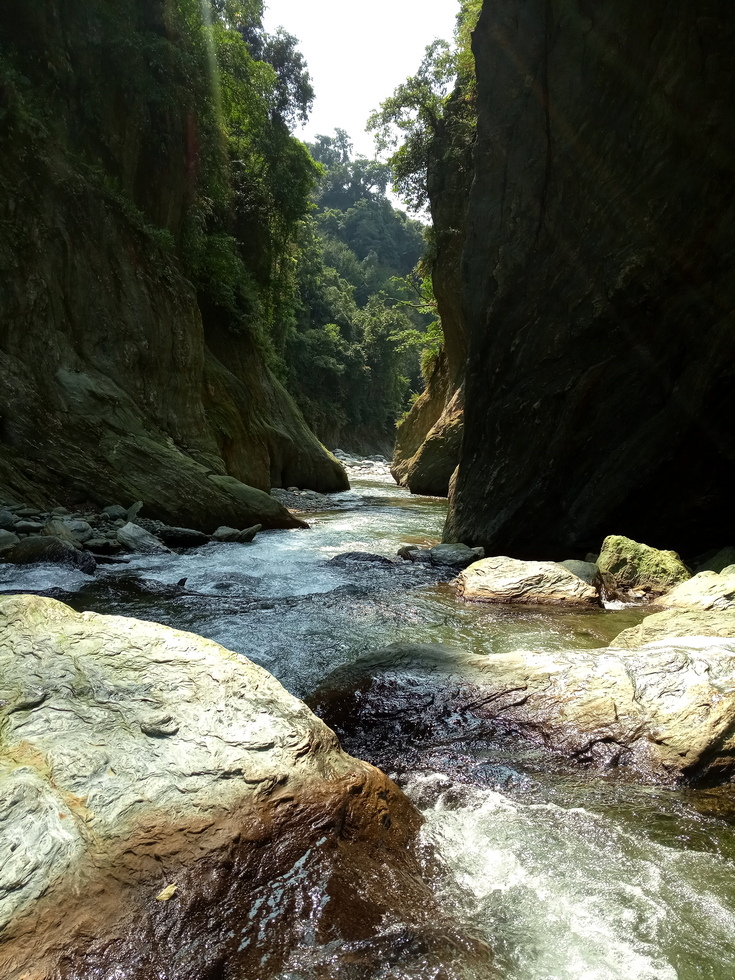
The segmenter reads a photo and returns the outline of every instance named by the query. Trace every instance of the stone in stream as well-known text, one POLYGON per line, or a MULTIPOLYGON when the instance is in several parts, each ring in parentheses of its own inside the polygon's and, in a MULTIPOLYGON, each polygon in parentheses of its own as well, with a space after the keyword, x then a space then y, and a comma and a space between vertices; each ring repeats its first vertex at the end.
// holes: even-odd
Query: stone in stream
POLYGON ((691 578, 691 573, 675 552, 659 550, 620 535, 612 535, 605 538, 597 563, 606 593, 610 598, 652 598, 663 594, 677 584, 691 578))
POLYGON ((457 595, 464 600, 480 602, 590 606, 601 604, 598 590, 562 565, 556 563, 523 561, 502 556, 496 556, 477 561, 459 574, 457 581, 457 595))
POLYGON ((117 530, 116 534, 118 541, 131 551, 136 551, 145 553, 168 552, 169 550, 158 538, 138 525, 129 522, 117 530))
POLYGON ((16 533, 0 528, 0 551, 6 550, 16 544, 19 543, 20 539, 16 533))
POLYGON ((558 563, 588 584, 594 586, 599 592, 602 586, 602 581, 598 565, 595 562, 570 559, 558 563))
POLYGON ((195 548, 200 547, 210 542, 211 537, 203 532, 188 528, 174 527, 164 525, 159 530, 158 535, 163 542, 169 547, 174 548, 195 548))
POLYGON ((330 559, 328 563, 338 565, 361 564, 368 564, 391 567, 395 564, 391 559, 381 555, 365 552, 358 552, 353 551, 339 554, 330 559))
POLYGON ((523 742, 557 753, 572 764, 603 768, 623 766, 630 775, 645 782, 680 783, 729 780, 735 772, 735 640, 692 638, 644 645, 630 650, 515 651, 481 657, 444 645, 397 643, 330 673, 310 701, 318 712, 348 743, 354 735, 374 761, 385 766, 410 766, 406 753, 440 751, 457 742, 466 754, 475 739, 483 745, 496 740, 504 752, 522 749, 523 742))
POLYGON ((269 980, 289 974, 332 977, 360 951, 361 976, 378 976, 389 948, 394 959, 405 931, 408 951, 429 964, 460 958, 487 977, 491 954, 441 913, 424 879, 413 843, 422 819, 398 788, 376 769, 343 753, 333 732, 262 668, 206 639, 148 622, 74 611, 54 600, 30 596, 0 597, 0 920, 0 977, 124 977, 129 980, 247 977, 269 980))
POLYGON ((3 561, 13 564, 23 565, 49 562, 49 563, 70 565, 87 574, 93 574, 96 567, 96 561, 92 555, 81 550, 78 545, 75 546, 57 538, 44 535, 38 535, 21 540, 14 546, 2 552, 3 561))
POLYGON ((0 529, 5 530, 12 530, 16 522, 16 518, 14 513, 4 508, 0 508, 0 529))
POLYGON ((634 648, 650 642, 691 636, 700 637, 710 636, 735 638, 735 609, 714 611, 678 609, 674 608, 649 615, 637 626, 626 629, 616 636, 610 645, 615 647, 634 648))
POLYGON ((726 574, 719 574, 713 571, 700 572, 690 579, 680 584, 669 592, 657 599, 657 605, 666 607, 714 610, 735 609, 735 570, 726 574))
POLYGON ((429 556, 432 564, 460 568, 464 568, 485 557, 484 549, 480 547, 473 548, 461 543, 441 543, 429 549, 429 556))

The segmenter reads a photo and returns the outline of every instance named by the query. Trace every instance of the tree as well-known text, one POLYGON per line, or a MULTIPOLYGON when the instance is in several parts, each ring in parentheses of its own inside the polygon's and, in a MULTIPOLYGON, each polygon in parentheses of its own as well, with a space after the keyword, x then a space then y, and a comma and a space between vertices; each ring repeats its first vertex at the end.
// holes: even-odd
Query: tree
POLYGON ((454 113, 455 119, 474 127, 474 63, 470 47, 471 34, 481 10, 482 0, 462 0, 453 45, 443 40, 436 40, 428 46, 418 71, 395 89, 394 93, 368 119, 368 129, 375 131, 376 147, 379 153, 390 151, 389 163, 393 174, 394 190, 414 212, 420 213, 426 210, 428 203, 428 174, 431 150, 445 116, 446 105, 453 90, 463 104, 462 111, 454 113))

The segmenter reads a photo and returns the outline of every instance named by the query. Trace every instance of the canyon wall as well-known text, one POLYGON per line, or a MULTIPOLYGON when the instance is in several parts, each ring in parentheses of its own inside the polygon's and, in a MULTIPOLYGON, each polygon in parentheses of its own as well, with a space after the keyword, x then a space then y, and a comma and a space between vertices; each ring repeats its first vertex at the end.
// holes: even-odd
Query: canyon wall
POLYGON ((615 532, 691 555, 735 538, 735 521, 730 503, 735 453, 730 407, 735 378, 735 7, 720 0, 679 0, 666 4, 614 0, 494 0, 485 3, 473 40, 477 74, 478 129, 463 264, 463 308, 469 337, 465 429, 460 466, 445 537, 517 557, 562 558, 598 548, 604 534, 615 532))
POLYGON ((164 3, 41 0, 0 14, 0 281, 0 497, 42 505, 144 501, 144 515, 212 530, 221 522, 241 526, 258 515, 251 490, 293 484, 322 491, 344 490, 348 485, 343 469, 310 432, 287 392, 269 369, 254 330, 233 331, 202 305, 181 261, 191 207, 200 191, 203 147, 202 104, 188 77, 183 45, 164 3))

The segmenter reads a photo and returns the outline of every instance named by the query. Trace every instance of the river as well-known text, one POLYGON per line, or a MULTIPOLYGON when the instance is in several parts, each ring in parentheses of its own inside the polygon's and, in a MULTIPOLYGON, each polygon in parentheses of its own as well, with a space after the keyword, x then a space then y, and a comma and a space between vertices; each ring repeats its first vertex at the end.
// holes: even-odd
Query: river
MULTIPOLYGON (((469 751, 460 743, 426 746, 410 753, 387 737, 383 745, 346 738, 347 750, 386 768, 426 815, 422 845, 434 856, 434 886, 451 915, 495 949, 497 977, 510 980, 731 980, 735 975, 735 797, 731 789, 677 790, 631 784, 623 775, 580 772, 562 762, 554 764, 522 745, 469 751)), ((332 560, 349 551, 394 558, 401 543, 433 544, 440 539, 446 504, 441 500, 414 497, 395 485, 384 468, 352 473, 353 490, 333 496, 333 509, 308 516, 310 530, 263 532, 250 545, 214 544, 181 555, 135 556, 124 566, 101 566, 95 579, 49 566, 0 567, 0 591, 45 591, 76 607, 155 620, 209 637, 267 667, 291 692, 308 700, 330 670, 397 640, 449 643, 486 656, 513 648, 560 649, 604 647, 618 632, 643 618, 640 608, 577 612, 524 608, 498 608, 458 603, 449 582, 451 574, 408 562, 390 563, 332 560)), ((397 964, 385 977, 418 976, 397 964)), ((282 980, 311 980, 294 968, 282 980)), ((429 975, 454 980, 450 968, 429 975)))

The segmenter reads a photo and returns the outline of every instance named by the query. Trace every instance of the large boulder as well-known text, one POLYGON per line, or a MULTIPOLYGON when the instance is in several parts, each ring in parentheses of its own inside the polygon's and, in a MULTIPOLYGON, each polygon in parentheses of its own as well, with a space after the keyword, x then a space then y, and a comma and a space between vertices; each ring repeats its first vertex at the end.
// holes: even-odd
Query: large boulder
POLYGON ((671 590, 656 600, 658 606, 684 608, 698 608, 708 610, 718 610, 735 609, 735 569, 731 573, 726 569, 724 574, 708 571, 701 572, 671 590))
POLYGON ((691 578, 691 573, 675 552, 656 549, 619 535, 610 535, 604 540, 597 564, 606 593, 612 597, 652 598, 669 591, 672 586, 691 578))
POLYGON ((382 922, 402 922, 426 944, 449 943, 429 891, 421 880, 411 844, 421 818, 401 793, 380 771, 343 753, 333 732, 264 670, 208 640, 151 623, 74 611, 48 598, 0 597, 0 974, 6 978, 126 976, 126 980, 194 980, 227 976, 269 978, 300 973, 297 962, 339 969, 341 949, 382 936, 382 922))
POLYGON ((687 637, 704 637, 709 636, 735 638, 735 608, 724 611, 715 611, 671 609, 646 616, 640 624, 622 631, 610 644, 615 647, 632 648, 656 641, 687 637))
POLYGON ((457 582, 457 595, 466 600, 484 602, 550 604, 584 606, 599 605, 600 597, 597 589, 563 566, 557 563, 524 561, 498 556, 476 561, 459 574, 457 582))
MULTIPOLYGON (((708 638, 653 643, 631 650, 516 651, 480 657, 445 645, 395 644, 332 672, 312 699, 321 716, 348 741, 355 735, 376 762, 401 768, 407 753, 418 751, 424 756, 456 744, 465 756, 476 740, 486 755, 488 745, 497 744, 504 752, 522 752, 524 742, 559 755, 573 766, 624 767, 633 776, 644 781, 675 783, 730 779, 735 772, 735 640, 708 638)), ((543 753, 539 764, 544 768, 551 757, 543 753)))

